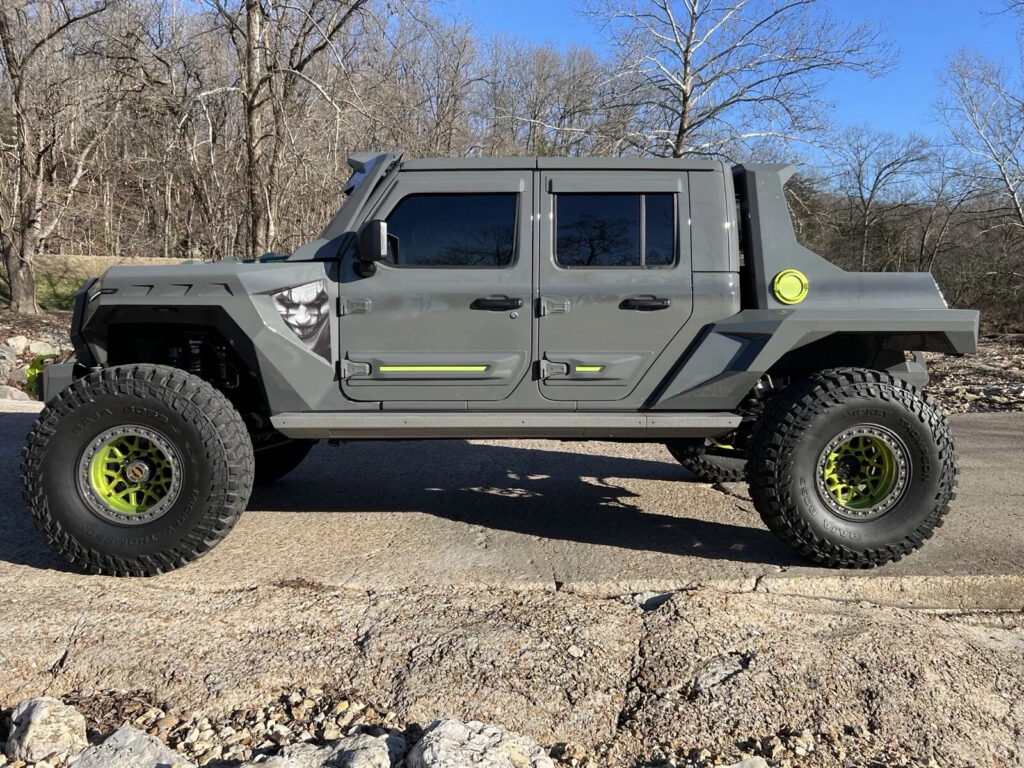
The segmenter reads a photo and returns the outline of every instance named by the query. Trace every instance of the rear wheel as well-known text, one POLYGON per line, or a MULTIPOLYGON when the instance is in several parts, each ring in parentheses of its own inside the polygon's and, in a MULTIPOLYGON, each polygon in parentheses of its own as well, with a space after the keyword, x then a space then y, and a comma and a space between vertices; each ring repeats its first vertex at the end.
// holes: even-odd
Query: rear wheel
POLYGON ((241 417, 225 397, 205 381, 177 369, 154 365, 128 365, 105 369, 75 382, 56 397, 34 424, 22 454, 23 495, 36 524, 51 546, 69 561, 92 572, 116 575, 153 575, 180 567, 210 551, 232 528, 248 501, 253 475, 253 449, 241 417))
POLYGON ((752 501, 768 527, 799 552, 817 562, 836 567, 868 567, 899 559, 922 545, 942 523, 954 494, 957 472, 955 448, 946 419, 936 406, 914 387, 883 372, 852 368, 825 371, 787 388, 774 399, 757 424, 751 442, 747 471, 752 501))
POLYGON ((291 440, 282 437, 283 442, 279 442, 271 445, 261 446, 257 442, 255 449, 255 485, 265 485, 275 482, 297 468, 306 457, 317 441, 311 440, 291 440))
POLYGON ((710 483, 739 482, 745 479, 746 458, 743 451, 733 446, 730 434, 719 438, 710 438, 700 441, 668 441, 666 447, 671 455, 683 466, 701 481, 710 483))

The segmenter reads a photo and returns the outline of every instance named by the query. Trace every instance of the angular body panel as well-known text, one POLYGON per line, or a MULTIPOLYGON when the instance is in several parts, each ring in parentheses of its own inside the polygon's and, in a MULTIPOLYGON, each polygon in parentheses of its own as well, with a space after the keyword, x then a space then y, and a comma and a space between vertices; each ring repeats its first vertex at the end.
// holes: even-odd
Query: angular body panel
MULTIPOLYGON (((798 245, 782 192, 789 168, 753 165, 731 169, 716 161, 582 158, 438 159, 403 161, 397 153, 355 156, 346 203, 317 239, 280 261, 115 268, 81 291, 75 316, 76 376, 91 368, 138 361, 178 365, 217 382, 237 404, 265 421, 295 413, 465 413, 467 435, 475 413, 580 414, 580 437, 600 412, 723 412, 737 409, 763 378, 804 370, 810 357, 840 364, 873 365, 920 382, 921 372, 903 354, 916 349, 972 352, 977 338, 977 313, 948 310, 930 274, 849 274, 798 245), (378 260, 365 262, 360 239, 375 227, 386 233, 378 260), (779 274, 797 273, 797 295, 779 294, 779 274)), ((402 437, 401 420, 380 424, 402 437)), ((501 422, 491 420, 479 428, 500 431, 501 422)))

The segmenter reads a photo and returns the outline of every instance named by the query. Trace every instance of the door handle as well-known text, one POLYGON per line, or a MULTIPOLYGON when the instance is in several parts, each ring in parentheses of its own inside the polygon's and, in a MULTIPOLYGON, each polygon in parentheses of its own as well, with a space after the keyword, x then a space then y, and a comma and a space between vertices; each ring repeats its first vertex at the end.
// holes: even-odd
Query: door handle
POLYGON ((669 308, 671 305, 671 298, 647 296, 645 297, 632 297, 625 299, 620 303, 619 308, 623 309, 645 311, 655 311, 669 308))
POLYGON ((517 309, 523 306, 523 299, 516 297, 498 296, 500 297, 483 297, 475 299, 469 307, 473 310, 478 310, 499 311, 517 309))

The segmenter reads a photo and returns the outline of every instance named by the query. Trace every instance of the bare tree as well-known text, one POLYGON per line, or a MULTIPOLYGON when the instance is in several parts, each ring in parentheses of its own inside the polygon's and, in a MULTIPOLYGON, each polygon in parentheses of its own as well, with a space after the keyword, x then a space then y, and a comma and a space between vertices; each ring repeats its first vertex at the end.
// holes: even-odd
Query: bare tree
POLYGON ((10 102, 12 135, 3 139, 2 150, 13 179, 0 198, 0 247, 11 293, 11 309, 23 313, 37 314, 33 262, 59 223, 86 173, 86 164, 108 126, 102 109, 92 113, 82 106, 91 99, 105 99, 109 91, 99 84, 100 91, 84 88, 77 66, 71 35, 81 23, 106 11, 109 0, 51 3, 34 0, 5 0, 0 6, 0 74, 10 102), (65 173, 57 184, 59 170, 65 173))
POLYGON ((868 126, 858 126, 844 131, 833 150, 837 175, 837 188, 850 202, 851 214, 858 237, 860 270, 867 270, 870 233, 884 214, 914 202, 917 191, 916 177, 923 169, 929 150, 928 142, 921 136, 898 137, 892 134, 872 131, 868 126))
POLYGON ((639 150, 658 155, 737 156, 748 143, 767 136, 787 140, 805 138, 823 128, 821 91, 828 74, 842 71, 883 72, 892 55, 882 32, 870 24, 848 25, 830 18, 821 0, 592 0, 589 11, 602 22, 618 53, 618 75, 631 84, 629 101, 638 111, 631 137, 639 150))
POLYGON ((930 148, 925 165, 920 174, 920 203, 910 226, 915 230, 916 247, 914 255, 916 270, 931 272, 942 256, 953 247, 962 211, 978 197, 978 189, 969 164, 957 150, 942 146, 930 148))
POLYGON ((247 254, 255 259, 274 244, 280 203, 278 177, 282 156, 288 149, 288 125, 296 95, 312 89, 324 94, 324 87, 309 76, 308 71, 324 52, 340 55, 336 45, 368 0, 310 0, 297 4, 281 0, 241 0, 233 4, 223 0, 209 0, 219 17, 237 57, 238 80, 229 87, 239 90, 244 118, 248 229, 247 254))
POLYGON ((978 181, 983 186, 1000 190, 1009 209, 1007 222, 1024 235, 1024 71, 1012 75, 1000 65, 977 53, 963 51, 952 60, 942 79, 944 96, 939 101, 938 109, 953 141, 977 161, 982 174, 978 181))

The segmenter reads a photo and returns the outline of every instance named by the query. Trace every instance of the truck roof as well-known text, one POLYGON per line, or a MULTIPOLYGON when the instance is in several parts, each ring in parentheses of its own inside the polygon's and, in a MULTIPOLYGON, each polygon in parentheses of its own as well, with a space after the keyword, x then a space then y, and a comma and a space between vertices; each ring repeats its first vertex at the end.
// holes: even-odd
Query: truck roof
POLYGON ((401 165, 402 171, 479 170, 515 170, 528 169, 551 170, 624 170, 707 171, 724 171, 726 167, 721 161, 684 158, 592 157, 546 157, 529 156, 504 158, 488 157, 434 158, 404 160, 401 165))

